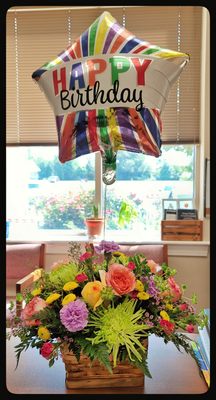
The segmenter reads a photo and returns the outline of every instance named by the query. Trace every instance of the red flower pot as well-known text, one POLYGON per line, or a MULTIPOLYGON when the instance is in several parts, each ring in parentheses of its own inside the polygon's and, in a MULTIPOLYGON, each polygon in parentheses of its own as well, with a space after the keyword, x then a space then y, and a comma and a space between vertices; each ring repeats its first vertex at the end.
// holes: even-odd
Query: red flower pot
POLYGON ((88 236, 91 237, 100 236, 102 233, 103 228, 104 224, 104 219, 102 218, 87 218, 85 221, 86 226, 87 228, 88 236))

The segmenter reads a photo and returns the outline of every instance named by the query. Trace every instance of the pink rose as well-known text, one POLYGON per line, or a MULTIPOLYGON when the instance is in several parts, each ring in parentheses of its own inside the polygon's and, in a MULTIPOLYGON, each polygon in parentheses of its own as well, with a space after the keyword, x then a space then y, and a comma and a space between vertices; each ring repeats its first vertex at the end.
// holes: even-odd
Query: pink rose
POLYGON ((114 293, 118 295, 122 295, 131 292, 135 287, 135 283, 136 279, 134 274, 131 270, 124 266, 120 264, 115 263, 115 264, 110 265, 108 272, 106 274, 106 281, 107 285, 112 287, 114 291, 114 293))
POLYGON ((44 358, 49 359, 49 358, 51 354, 54 349, 54 345, 53 344, 49 342, 45 342, 42 346, 40 350, 40 353, 44 358))
POLYGON ((151 273, 154 273, 155 274, 161 271, 162 270, 161 266, 152 260, 147 260, 147 265, 149 266, 151 273))
POLYGON ((192 333, 194 332, 194 325, 190 324, 189 323, 186 327, 187 332, 192 333))
POLYGON ((24 308, 22 311, 21 316, 22 320, 23 320, 25 325, 28 326, 33 326, 38 325, 40 324, 40 320, 31 318, 32 317, 37 313, 47 306, 47 304, 44 300, 37 296, 35 296, 30 301, 24 308))
POLYGON ((172 297, 172 302, 176 302, 177 301, 181 298, 182 292, 179 286, 175 281, 173 277, 169 277, 168 280, 168 281, 170 288, 170 293, 172 297))

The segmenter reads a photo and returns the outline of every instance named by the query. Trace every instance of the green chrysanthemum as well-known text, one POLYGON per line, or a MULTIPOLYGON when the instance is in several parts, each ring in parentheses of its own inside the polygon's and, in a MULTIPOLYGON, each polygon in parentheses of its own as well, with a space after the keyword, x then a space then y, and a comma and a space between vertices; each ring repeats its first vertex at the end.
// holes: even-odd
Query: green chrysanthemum
POLYGON ((95 337, 91 340, 93 344, 98 344, 104 342, 107 344, 109 351, 113 357, 113 366, 116 366, 118 354, 120 346, 125 346, 130 360, 134 362, 133 354, 137 360, 141 361, 142 357, 141 352, 145 352, 145 349, 139 340, 144 336, 148 336, 143 331, 150 328, 148 327, 150 326, 140 323, 140 321, 143 315, 143 310, 139 309, 138 311, 134 312, 136 305, 136 301, 125 299, 123 303, 118 304, 116 308, 110 307, 107 309, 98 310, 92 317, 88 325, 95 328, 95 337))
POLYGON ((52 284, 56 287, 62 286, 66 283, 70 281, 74 281, 76 276, 79 273, 81 273, 85 270, 81 268, 75 263, 71 262, 67 264, 64 264, 58 266, 58 267, 52 270, 51 271, 49 275, 49 279, 52 284))

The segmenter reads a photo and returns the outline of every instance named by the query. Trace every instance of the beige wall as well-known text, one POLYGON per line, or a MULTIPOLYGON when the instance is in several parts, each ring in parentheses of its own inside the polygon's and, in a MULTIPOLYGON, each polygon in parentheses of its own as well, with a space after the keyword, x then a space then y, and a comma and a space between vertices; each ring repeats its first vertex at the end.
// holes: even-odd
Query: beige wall
POLYGON ((190 298, 194 292, 197 294, 198 300, 196 307, 197 311, 203 308, 210 307, 210 264, 209 255, 206 257, 179 257, 173 256, 169 257, 169 265, 177 270, 176 277, 176 281, 181 284, 186 284, 187 288, 184 295, 190 298))

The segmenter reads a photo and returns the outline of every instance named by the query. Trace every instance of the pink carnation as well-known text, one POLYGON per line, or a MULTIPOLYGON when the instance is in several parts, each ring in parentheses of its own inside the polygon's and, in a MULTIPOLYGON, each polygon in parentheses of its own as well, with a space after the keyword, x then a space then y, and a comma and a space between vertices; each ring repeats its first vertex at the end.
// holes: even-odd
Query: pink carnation
POLYGON ((183 303, 179 305, 179 309, 182 311, 183 311, 187 310, 188 306, 186 303, 183 303))
POLYGON ((119 264, 115 263, 115 264, 110 265, 108 272, 106 274, 106 281, 107 285, 112 287, 115 294, 119 295, 123 295, 130 292, 134 290, 135 286, 135 281, 136 279, 134 273, 126 267, 121 264, 119 264))
POLYGON ((49 358, 51 354, 54 349, 54 345, 53 344, 49 342, 45 342, 42 346, 40 350, 40 353, 44 358, 49 359, 49 358))
POLYGON ((161 318, 159 323, 162 328, 167 335, 168 335, 174 332, 175 326, 175 324, 167 320, 162 319, 161 318))
POLYGON ((130 270, 134 270, 136 266, 135 265, 131 260, 127 265, 127 268, 130 270))
POLYGON ((84 273, 80 273, 82 274, 79 274, 75 277, 76 281, 80 283, 85 281, 88 280, 88 276, 84 273))
POLYGON ((90 252, 86 252, 82 254, 79 259, 80 261, 84 261, 92 257, 92 254, 90 252))
POLYGON ((32 317, 47 306, 47 304, 44 300, 37 296, 34 296, 30 301, 24 308, 22 311, 21 316, 22 320, 23 320, 25 325, 28 326, 35 326, 40 325, 40 320, 38 319, 33 319, 32 317))
POLYGON ((187 332, 192 333, 194 332, 194 325, 190 324, 189 323, 186 327, 187 332))

